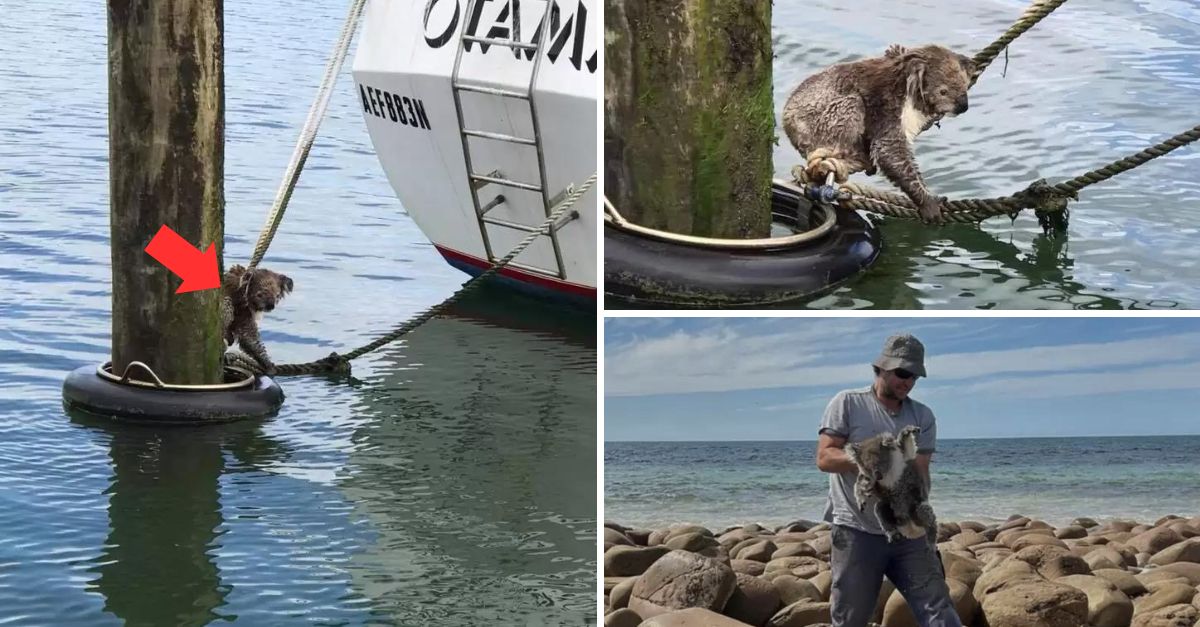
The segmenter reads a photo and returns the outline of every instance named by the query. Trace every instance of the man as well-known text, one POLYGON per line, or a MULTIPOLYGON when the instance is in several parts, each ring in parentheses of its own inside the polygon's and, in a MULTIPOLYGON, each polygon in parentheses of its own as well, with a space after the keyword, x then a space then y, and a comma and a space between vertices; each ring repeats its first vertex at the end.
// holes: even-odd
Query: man
POLYGON ((888 577, 907 601, 919 624, 924 627, 962 627, 949 595, 939 557, 927 539, 906 539, 890 543, 874 515, 874 502, 861 511, 853 493, 858 470, 843 448, 848 443, 861 441, 885 432, 895 436, 908 425, 919 427, 917 466, 928 485, 930 460, 935 449, 936 423, 930 408, 908 397, 918 378, 926 375, 923 345, 910 334, 889 336, 873 365, 875 379, 870 387, 839 392, 827 407, 820 426, 817 459, 817 468, 830 474, 830 492, 825 517, 832 525, 832 618, 834 627, 865 627, 872 617, 884 575, 888 577))

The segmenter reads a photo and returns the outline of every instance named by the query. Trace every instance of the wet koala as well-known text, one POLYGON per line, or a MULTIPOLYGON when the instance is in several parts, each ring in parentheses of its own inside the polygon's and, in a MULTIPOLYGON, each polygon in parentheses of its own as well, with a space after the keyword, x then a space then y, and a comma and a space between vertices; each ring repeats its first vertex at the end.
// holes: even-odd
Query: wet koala
POLYGON ((285 275, 261 268, 249 270, 240 265, 234 265, 224 274, 222 284, 223 293, 222 310, 224 337, 227 346, 232 346, 236 341, 247 354, 261 365, 265 373, 272 374, 274 367, 260 338, 258 324, 263 312, 271 312, 280 300, 293 289, 293 281, 285 275))
POLYGON ((875 513, 890 541, 926 537, 931 544, 936 544, 937 525, 933 510, 928 501, 928 489, 914 462, 917 455, 916 435, 920 429, 910 425, 901 431, 898 439, 888 434, 882 434, 857 443, 847 445, 845 449, 852 462, 858 467, 859 473, 854 490, 860 510, 865 509, 867 500, 876 497, 875 513))
POLYGON ((861 171, 873 176, 878 169, 910 198, 925 222, 941 222, 942 198, 932 195, 922 178, 910 146, 916 136, 946 116, 953 117, 968 110, 967 91, 974 68, 972 60, 941 46, 931 45, 909 49, 893 44, 883 56, 833 66, 803 81, 790 96, 782 110, 783 127, 792 144, 808 161, 804 171, 808 181, 823 183, 831 171, 840 183, 850 174, 861 171), (828 159, 840 160, 836 167, 828 159))

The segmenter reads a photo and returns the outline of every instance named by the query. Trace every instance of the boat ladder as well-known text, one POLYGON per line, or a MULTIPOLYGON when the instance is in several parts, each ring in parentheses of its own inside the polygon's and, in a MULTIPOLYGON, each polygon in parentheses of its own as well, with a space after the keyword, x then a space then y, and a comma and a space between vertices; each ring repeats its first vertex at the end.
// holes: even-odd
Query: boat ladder
MULTIPOLYGON (((494 265, 499 259, 494 252, 488 230, 489 225, 531 233, 540 232, 551 241, 557 268, 552 270, 511 262, 507 265, 523 270, 564 279, 566 275, 558 235, 558 230, 578 216, 578 212, 568 212, 559 220, 547 228, 541 228, 541 221, 536 225, 524 224, 489 216, 488 212, 507 201, 502 192, 486 202, 480 200, 480 190, 489 185, 519 189, 540 193, 545 216, 549 217, 554 211, 573 191, 572 185, 552 197, 547 187, 546 167, 536 107, 533 96, 542 60, 542 42, 550 38, 545 34, 553 0, 546 0, 546 6, 542 15, 534 42, 528 43, 509 38, 488 38, 468 34, 465 20, 456 55, 452 77, 452 86, 471 197, 488 261, 494 265), (507 47, 519 51, 533 51, 534 61, 527 88, 523 91, 474 85, 460 81, 460 73, 464 51, 470 43, 507 47), (472 92, 500 98, 521 100, 527 102, 534 136, 530 138, 466 128, 461 96, 461 92, 472 92), (536 151, 538 180, 533 183, 512 180, 496 169, 486 174, 474 171, 470 149, 470 137, 533 147, 536 151)), ((475 4, 482 0, 470 0, 465 15, 475 15, 475 4)), ((512 31, 514 38, 518 32, 515 27, 512 31)))

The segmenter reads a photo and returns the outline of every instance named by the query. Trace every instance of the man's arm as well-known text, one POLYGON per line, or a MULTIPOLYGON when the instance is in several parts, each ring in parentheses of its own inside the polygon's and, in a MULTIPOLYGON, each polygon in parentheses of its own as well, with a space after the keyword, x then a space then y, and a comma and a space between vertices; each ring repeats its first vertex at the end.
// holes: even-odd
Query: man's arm
POLYGON ((857 467, 850 459, 844 449, 847 439, 843 437, 832 435, 828 433, 821 433, 819 438, 816 456, 817 466, 821 471, 829 473, 857 473, 857 467))

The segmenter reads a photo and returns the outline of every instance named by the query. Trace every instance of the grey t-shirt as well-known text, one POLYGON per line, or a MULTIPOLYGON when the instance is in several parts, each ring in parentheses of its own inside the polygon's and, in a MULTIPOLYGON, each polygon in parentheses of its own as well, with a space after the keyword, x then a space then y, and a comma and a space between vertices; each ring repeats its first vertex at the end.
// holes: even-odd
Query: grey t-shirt
MULTIPOLYGON (((876 397, 872 387, 840 391, 829 403, 822 418, 819 432, 846 438, 848 444, 865 440, 882 433, 896 435, 905 427, 915 424, 920 430, 917 438, 918 454, 933 454, 936 441, 936 422, 932 411, 925 405, 910 398, 903 401, 898 416, 891 416, 876 397)), ((830 489, 824 519, 834 524, 846 526, 869 533, 885 535, 874 514, 874 502, 868 502, 866 508, 860 512, 854 493, 854 485, 858 473, 830 473, 830 489)))

